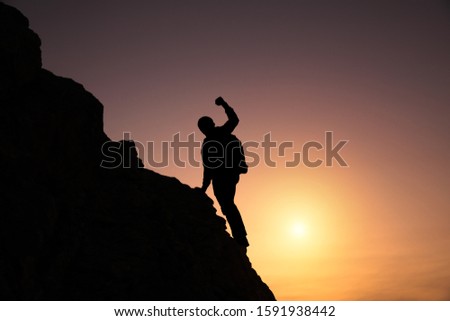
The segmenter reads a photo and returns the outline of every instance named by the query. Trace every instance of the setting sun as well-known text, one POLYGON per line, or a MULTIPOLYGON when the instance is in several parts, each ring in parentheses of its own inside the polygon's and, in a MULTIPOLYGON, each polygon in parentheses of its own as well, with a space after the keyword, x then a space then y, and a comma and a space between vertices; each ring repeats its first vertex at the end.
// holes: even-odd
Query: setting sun
POLYGON ((299 238, 303 237, 307 234, 307 230, 305 225, 304 224, 300 222, 295 222, 291 227, 291 235, 295 237, 295 238, 299 238))

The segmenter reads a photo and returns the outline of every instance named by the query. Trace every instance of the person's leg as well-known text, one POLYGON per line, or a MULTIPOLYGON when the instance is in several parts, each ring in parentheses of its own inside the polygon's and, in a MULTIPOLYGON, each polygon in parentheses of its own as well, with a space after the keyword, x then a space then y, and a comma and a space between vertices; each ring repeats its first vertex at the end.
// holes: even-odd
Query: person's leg
POLYGON ((247 235, 243 221, 239 211, 237 207, 234 202, 234 198, 236 190, 236 185, 239 180, 239 176, 234 177, 226 176, 221 176, 213 179, 213 185, 214 193, 221 207, 222 213, 225 215, 230 226, 233 237, 238 243, 245 247, 249 245, 246 236, 247 235))

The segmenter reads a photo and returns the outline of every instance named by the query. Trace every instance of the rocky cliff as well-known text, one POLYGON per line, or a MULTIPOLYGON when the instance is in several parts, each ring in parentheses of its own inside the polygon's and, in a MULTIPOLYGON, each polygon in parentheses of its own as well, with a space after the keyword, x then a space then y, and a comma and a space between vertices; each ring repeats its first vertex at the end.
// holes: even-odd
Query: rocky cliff
POLYGON ((5 300, 273 300, 274 296, 252 268, 247 257, 226 231, 224 220, 218 216, 209 198, 172 178, 162 176, 150 170, 139 168, 132 145, 111 142, 103 131, 103 105, 79 84, 69 79, 56 76, 41 67, 40 39, 29 27, 28 20, 16 9, 0 3, 0 174, 0 299, 5 300), (123 156, 132 157, 132 168, 102 169, 100 165, 102 158, 101 147, 106 141, 119 146, 123 156))

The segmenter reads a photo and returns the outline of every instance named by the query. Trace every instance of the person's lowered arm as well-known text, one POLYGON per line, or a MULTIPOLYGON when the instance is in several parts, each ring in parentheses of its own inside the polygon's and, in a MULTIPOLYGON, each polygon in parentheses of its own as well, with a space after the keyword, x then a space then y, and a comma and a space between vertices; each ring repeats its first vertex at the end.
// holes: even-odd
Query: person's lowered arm
POLYGON ((203 176, 203 180, 201 188, 201 189, 205 193, 208 188, 210 184, 212 179, 211 170, 205 166, 204 167, 203 176))

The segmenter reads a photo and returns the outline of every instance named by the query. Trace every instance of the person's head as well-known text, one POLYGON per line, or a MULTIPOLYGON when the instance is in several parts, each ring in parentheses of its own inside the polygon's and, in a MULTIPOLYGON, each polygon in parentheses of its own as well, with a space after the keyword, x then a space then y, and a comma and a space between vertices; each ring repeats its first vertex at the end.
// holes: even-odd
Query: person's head
POLYGON ((202 133, 206 136, 210 133, 211 129, 212 129, 215 127, 215 123, 214 122, 211 118, 207 116, 202 116, 198 121, 198 127, 202 133))

